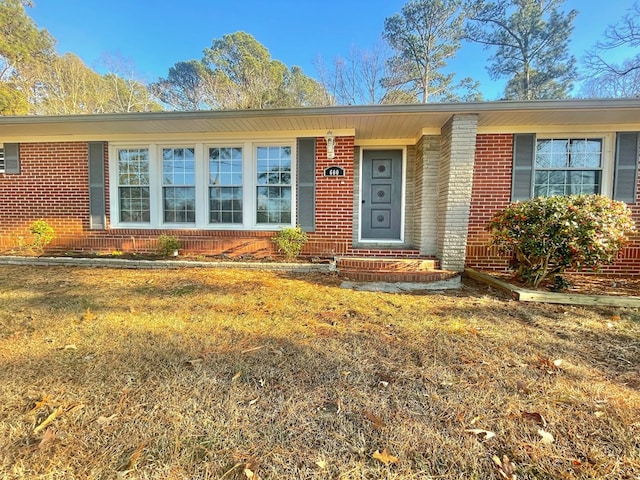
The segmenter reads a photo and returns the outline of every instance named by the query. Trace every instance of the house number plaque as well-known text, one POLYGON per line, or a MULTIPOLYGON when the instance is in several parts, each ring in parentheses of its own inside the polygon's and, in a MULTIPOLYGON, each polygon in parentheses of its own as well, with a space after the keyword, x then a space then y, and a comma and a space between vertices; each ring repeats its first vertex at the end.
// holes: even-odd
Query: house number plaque
POLYGON ((340 177, 345 175, 344 170, 344 169, 338 166, 333 166, 326 168, 324 171, 324 176, 333 177, 340 177))

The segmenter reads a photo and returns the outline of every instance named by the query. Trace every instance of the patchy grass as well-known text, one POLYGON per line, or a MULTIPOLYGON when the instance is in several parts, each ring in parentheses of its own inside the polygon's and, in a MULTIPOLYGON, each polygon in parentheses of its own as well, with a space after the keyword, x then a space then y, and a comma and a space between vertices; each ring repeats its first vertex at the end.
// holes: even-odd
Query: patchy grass
POLYGON ((631 479, 640 477, 640 314, 634 310, 520 304, 497 298, 481 286, 467 286, 457 293, 417 295, 342 291, 330 277, 290 276, 243 270, 132 271, 54 267, 0 267, 0 477, 10 479, 103 479, 120 478, 143 479, 480 479, 503 478, 493 457, 509 458, 519 479, 556 478, 631 479))

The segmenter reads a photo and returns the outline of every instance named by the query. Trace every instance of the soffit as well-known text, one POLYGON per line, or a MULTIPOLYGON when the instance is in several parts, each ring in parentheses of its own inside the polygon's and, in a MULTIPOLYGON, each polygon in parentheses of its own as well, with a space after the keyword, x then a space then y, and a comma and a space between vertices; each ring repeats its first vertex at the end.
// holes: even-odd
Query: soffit
POLYGON ((481 132, 518 130, 554 126, 609 126, 640 125, 640 100, 626 100, 583 100, 528 102, 495 102, 443 104, 330 107, 239 111, 175 112, 57 116, 0 117, 0 142, 15 139, 34 139, 43 138, 108 140, 116 138, 156 136, 160 138, 179 134, 222 136, 228 134, 252 136, 258 133, 297 136, 302 132, 306 135, 323 135, 327 130, 355 132, 356 140, 369 140, 418 139, 424 130, 437 131, 455 114, 478 114, 478 127, 481 132))

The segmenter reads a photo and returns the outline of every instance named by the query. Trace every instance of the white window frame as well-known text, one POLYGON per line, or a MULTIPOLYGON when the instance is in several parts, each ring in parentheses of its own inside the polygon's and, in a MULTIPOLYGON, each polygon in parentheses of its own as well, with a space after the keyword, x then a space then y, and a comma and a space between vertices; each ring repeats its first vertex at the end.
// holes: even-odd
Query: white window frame
POLYGON ((152 142, 109 142, 109 177, 110 223, 113 229, 198 230, 274 231, 286 227, 295 226, 296 218, 297 179, 296 165, 297 153, 295 139, 289 138, 263 140, 254 140, 241 141, 220 139, 200 141, 152 142), (291 148, 291 222, 287 224, 257 224, 257 147, 286 146, 291 148), (209 224, 209 164, 208 151, 210 147, 216 148, 231 147, 241 147, 243 151, 243 224, 209 224), (164 223, 162 176, 162 148, 194 148, 195 155, 196 199, 196 223, 164 223), (124 223, 120 221, 118 182, 118 171, 117 150, 133 148, 149 148, 150 207, 150 223, 124 223))
MULTIPOLYGON (((160 144, 156 146, 157 166, 157 183, 160 190, 159 199, 159 208, 160 224, 159 228, 176 229, 180 229, 189 228, 193 229, 198 222, 198 214, 200 209, 198 207, 198 178, 203 178, 198 176, 198 157, 197 152, 198 148, 195 144, 188 142, 182 143, 160 144), (163 150, 166 149, 188 149, 192 148, 194 151, 194 179, 195 183, 193 186, 195 189, 195 205, 196 213, 195 222, 165 222, 164 217, 164 198, 163 167, 163 150)), ((182 187, 191 188, 191 185, 175 185, 179 188, 182 187)), ((150 167, 150 183, 153 183, 153 178, 150 167)), ((152 206, 153 211, 153 202, 151 202, 152 206)), ((150 189, 151 195, 153 193, 150 189)))
MULTIPOLYGON (((602 140, 601 163, 601 188, 600 195, 612 198, 613 188, 614 159, 615 151, 615 133, 591 132, 557 132, 553 133, 536 134, 535 138, 533 167, 531 179, 531 189, 532 195, 535 195, 534 189, 535 183, 536 166, 537 146, 538 140, 546 140, 555 139, 559 140, 598 139, 602 140)), ((586 168, 583 170, 597 170, 592 168, 586 168)), ((564 169, 565 171, 571 169, 564 169)))
MULTIPOLYGON (((247 157, 251 158, 250 153, 248 156, 245 143, 231 143, 227 142, 218 144, 210 143, 204 145, 204 156, 206 184, 204 195, 204 200, 206 207, 205 215, 207 224, 212 228, 217 229, 233 229, 244 228, 247 223, 247 217, 246 192, 248 179, 246 178, 247 162, 247 157), (242 182, 241 186, 242 190, 242 223, 210 223, 209 198, 209 190, 211 186, 209 182, 210 178, 210 164, 209 151, 213 148, 240 148, 242 152, 242 182)), ((220 186, 225 188, 225 185, 220 186)))
MULTIPOLYGON (((296 172, 296 157, 295 142, 290 142, 286 143, 280 142, 255 142, 252 147, 253 159, 251 163, 253 168, 251 180, 252 187, 252 205, 251 203, 253 225, 252 228, 256 230, 271 230, 278 229, 289 226, 295 226, 296 220, 296 172), (257 167, 258 157, 257 150, 264 147, 289 147, 291 150, 291 182, 289 186, 291 189, 291 221, 287 224, 258 223, 257 218, 257 188, 268 186, 267 184, 258 184, 257 179, 257 167)), ((279 188, 286 185, 278 184, 279 188)))
POLYGON ((5 154, 4 151, 4 144, 0 142, 0 173, 4 173, 6 168, 5 154))

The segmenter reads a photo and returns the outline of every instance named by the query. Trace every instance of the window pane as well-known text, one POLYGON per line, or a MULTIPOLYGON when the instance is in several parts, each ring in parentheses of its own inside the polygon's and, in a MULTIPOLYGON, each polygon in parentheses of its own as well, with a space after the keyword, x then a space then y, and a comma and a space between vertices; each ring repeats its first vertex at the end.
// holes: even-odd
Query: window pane
POLYGON ((209 159, 210 185, 234 185, 241 186, 243 182, 242 177, 242 149, 238 147, 232 148, 224 147, 226 148, 209 148, 209 159))
POLYGON ((571 167, 576 168, 599 168, 600 166, 602 143, 601 139, 577 139, 571 141, 571 167))
POLYGON ((291 221, 291 187, 269 186, 267 187, 261 186, 257 188, 257 223, 262 224, 289 224, 291 221))
POLYGON ((536 157, 536 168, 564 168, 568 166, 568 155, 567 151, 568 147, 568 140, 546 139, 537 140, 536 157))
POLYGON ((209 199, 210 223, 242 223, 242 187, 211 187, 209 199))
POLYGON ((163 187, 164 207, 164 221, 168 223, 195 223, 195 187, 163 187))
POLYGON ((164 148, 162 153, 163 163, 162 167, 163 177, 163 185, 178 185, 191 186, 195 184, 195 152, 194 148, 164 148))
POLYGON ((150 212, 149 187, 119 187, 120 219, 121 222, 133 222, 146 223, 150 222, 150 212))
POLYGON ((118 149, 118 182, 120 186, 129 185, 149 185, 149 162, 148 149, 118 149))
POLYGON ((573 171, 568 173, 570 180, 567 187, 568 191, 567 194, 590 194, 599 193, 600 189, 600 172, 594 171, 573 171))

